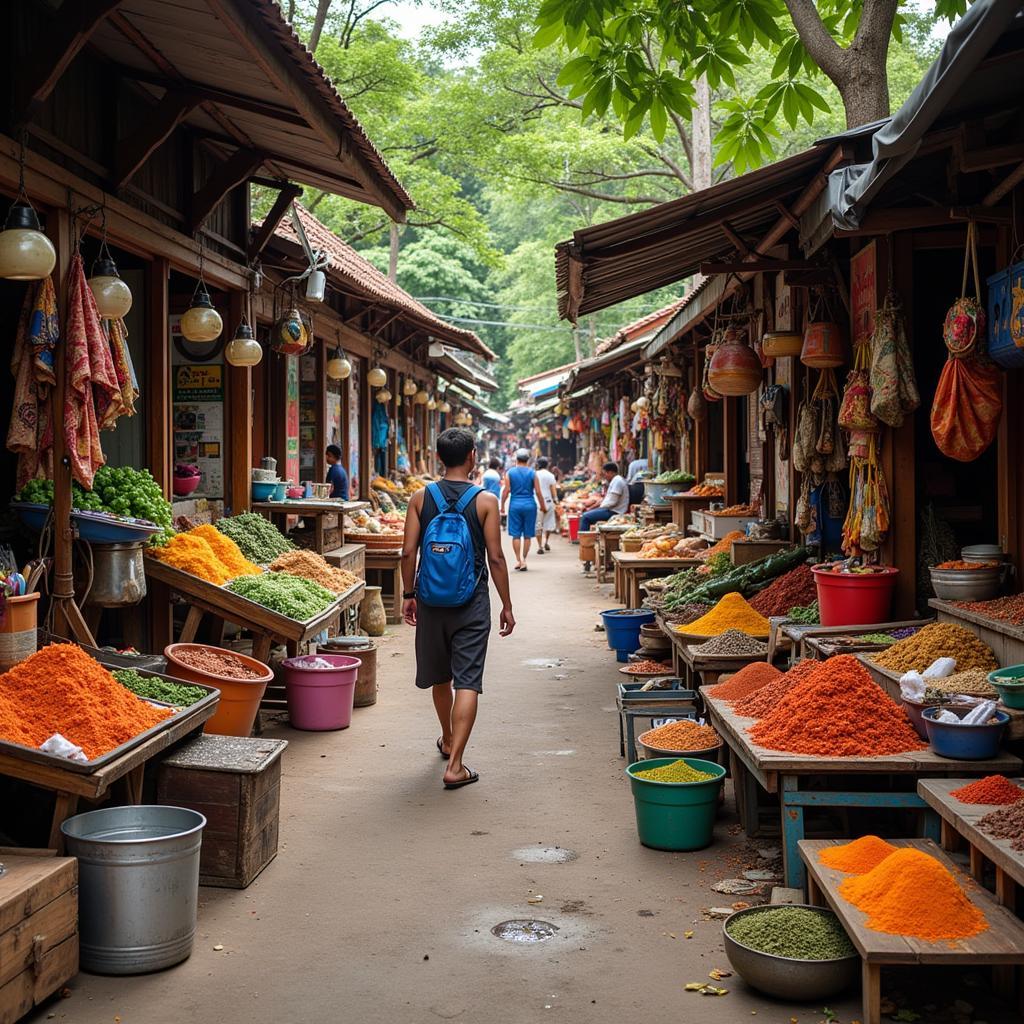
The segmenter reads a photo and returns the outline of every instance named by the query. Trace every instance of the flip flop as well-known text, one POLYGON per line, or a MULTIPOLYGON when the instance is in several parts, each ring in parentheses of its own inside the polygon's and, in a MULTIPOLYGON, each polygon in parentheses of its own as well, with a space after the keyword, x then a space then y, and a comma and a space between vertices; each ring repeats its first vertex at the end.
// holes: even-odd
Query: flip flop
POLYGON ((447 760, 450 755, 444 753, 443 748, 443 738, 439 737, 436 742, 437 748, 442 757, 447 760))
POLYGON ((477 782, 480 778, 479 774, 468 767, 463 765, 468 774, 467 778, 459 781, 450 783, 445 781, 443 784, 445 789, 456 789, 477 782))
POLYGON ((521 571, 524 572, 528 571, 528 567, 525 565, 524 564, 521 568, 521 571))

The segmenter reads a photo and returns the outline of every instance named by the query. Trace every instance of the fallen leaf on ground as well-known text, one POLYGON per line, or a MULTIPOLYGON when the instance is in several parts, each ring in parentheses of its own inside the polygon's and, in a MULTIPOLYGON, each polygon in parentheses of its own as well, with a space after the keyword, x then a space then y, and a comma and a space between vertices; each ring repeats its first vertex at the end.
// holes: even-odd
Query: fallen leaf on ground
POLYGON ((717 981, 732 976, 732 971, 716 968, 709 971, 709 977, 713 980, 717 981))

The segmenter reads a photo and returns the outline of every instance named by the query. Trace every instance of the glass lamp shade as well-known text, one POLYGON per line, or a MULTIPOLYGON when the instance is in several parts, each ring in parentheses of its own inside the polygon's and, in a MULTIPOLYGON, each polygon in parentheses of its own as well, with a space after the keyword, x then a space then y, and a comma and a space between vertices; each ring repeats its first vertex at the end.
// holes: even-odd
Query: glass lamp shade
POLYGON ((418 389, 414 396, 414 403, 420 405, 424 405, 428 403, 429 399, 429 393, 424 389, 418 389))
POLYGON ((350 376, 352 368, 350 361, 346 358, 344 353, 341 349, 337 349, 328 360, 326 364, 325 370, 328 377, 333 380, 342 380, 346 379, 350 376))
POLYGON ((427 403, 427 409, 431 411, 435 410, 437 408, 437 404, 435 399, 431 397, 427 403))
POLYGON ((15 204, 11 208, 0 236, 0 277, 12 280, 40 280, 50 275, 56 263, 56 253, 53 245, 40 228, 39 221, 32 207, 24 204, 15 204))
POLYGON ((383 388, 387 383, 387 374, 385 370, 379 366, 375 366, 367 373, 367 381, 370 386, 377 388, 383 388))
POLYGON ((286 355, 304 355, 308 350, 311 343, 311 333, 297 308, 292 307, 272 325, 270 337, 271 347, 278 353, 286 355))
POLYGON ((450 403, 446 401, 442 401, 439 405, 438 408, 442 413, 447 414, 451 412, 451 407, 450 403))
POLYGON ((204 286, 200 286, 190 307, 181 318, 180 327, 183 335, 187 340, 195 342, 212 342, 219 337, 223 329, 223 321, 214 307, 204 286))
POLYGON ((119 319, 124 317, 132 306, 132 294, 128 286, 118 275, 116 266, 111 259, 100 259, 94 264, 92 275, 87 281, 93 294, 99 316, 105 319, 119 319))
POLYGON ((416 382, 414 380, 407 378, 403 384, 402 392, 405 396, 410 397, 415 395, 418 389, 416 382))
POLYGON ((258 364, 262 359, 262 348, 254 338, 252 328, 244 322, 239 325, 234 336, 225 349, 225 359, 230 365, 238 367, 250 367, 258 364))
POLYGON ((375 393, 375 398, 379 403, 384 404, 391 400, 392 394, 387 388, 383 388, 375 393))

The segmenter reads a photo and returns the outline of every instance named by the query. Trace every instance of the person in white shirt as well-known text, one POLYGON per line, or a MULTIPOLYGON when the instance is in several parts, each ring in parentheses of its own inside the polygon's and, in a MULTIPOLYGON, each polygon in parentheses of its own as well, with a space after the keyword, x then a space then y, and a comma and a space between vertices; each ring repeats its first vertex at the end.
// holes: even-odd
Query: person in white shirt
POLYGON ((632 485, 642 473, 646 472, 649 466, 648 459, 644 458, 634 458, 629 464, 626 479, 627 484, 632 485))
POLYGON ((629 494, 627 482, 619 473, 618 464, 610 461, 603 464, 602 475, 607 482, 605 493, 599 506, 584 513, 580 521, 580 530, 590 530, 596 522, 606 521, 616 515, 626 513, 629 508, 629 494))
POLYGON ((547 457, 539 457, 536 462, 537 471, 536 476, 546 508, 545 512, 538 511, 537 522, 537 536, 538 553, 542 554, 550 549, 549 541, 551 533, 557 530, 556 522, 555 505, 557 501, 557 483, 555 475, 549 470, 549 461, 547 457))

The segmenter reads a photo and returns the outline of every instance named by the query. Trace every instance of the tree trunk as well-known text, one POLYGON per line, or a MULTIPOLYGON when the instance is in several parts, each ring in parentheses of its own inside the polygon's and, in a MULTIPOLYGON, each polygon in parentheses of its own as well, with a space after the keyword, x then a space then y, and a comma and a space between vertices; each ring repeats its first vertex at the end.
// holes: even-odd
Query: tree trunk
POLYGON ((874 60, 850 50, 844 62, 845 67, 842 75, 834 80, 843 101, 847 128, 851 129, 888 117, 890 113, 889 92, 885 59, 876 64, 874 60))
POLYGON ((399 250, 399 227, 396 221, 390 221, 390 240, 389 263, 388 276, 391 281, 397 281, 397 270, 399 250))
POLYGON ((706 75, 702 75, 696 82, 696 102, 693 110, 691 139, 692 155, 691 173, 693 190, 697 191, 710 187, 712 180, 711 100, 710 89, 706 75))
POLYGON ((331 0, 317 0, 317 5, 313 24, 310 36, 307 45, 309 51, 315 53, 331 4, 331 0))
POLYGON ((572 336, 574 345, 575 359, 577 363, 581 361, 583 357, 580 339, 580 332, 577 324, 572 326, 572 336))

